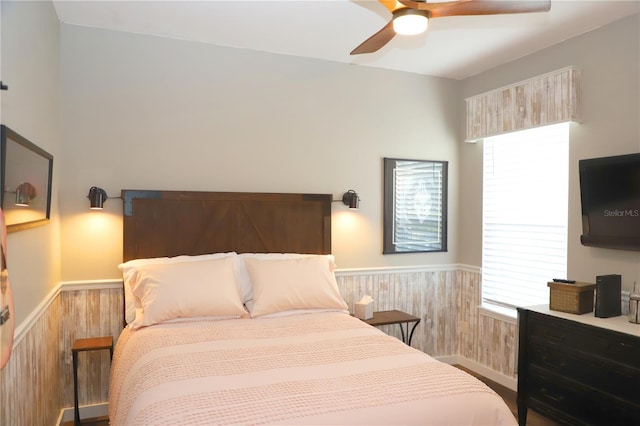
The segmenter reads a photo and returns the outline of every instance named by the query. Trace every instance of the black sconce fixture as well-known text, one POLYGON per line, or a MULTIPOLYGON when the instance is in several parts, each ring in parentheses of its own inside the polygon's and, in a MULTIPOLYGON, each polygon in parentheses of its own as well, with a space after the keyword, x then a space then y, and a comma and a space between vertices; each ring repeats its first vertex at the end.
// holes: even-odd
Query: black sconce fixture
POLYGON ((359 206, 360 199, 357 193, 353 190, 348 190, 348 191, 344 193, 341 200, 333 200, 336 201, 340 201, 351 209, 358 210, 359 206))
POLYGON ((106 193, 106 191, 98 187, 94 186, 90 188, 89 193, 87 197, 90 201, 90 209, 103 209, 103 205, 105 201, 109 198, 106 193))
POLYGON ((34 199, 36 195, 36 190, 34 186, 27 182, 25 182, 16 187, 15 205, 18 206, 28 207, 30 204, 32 199, 34 199))

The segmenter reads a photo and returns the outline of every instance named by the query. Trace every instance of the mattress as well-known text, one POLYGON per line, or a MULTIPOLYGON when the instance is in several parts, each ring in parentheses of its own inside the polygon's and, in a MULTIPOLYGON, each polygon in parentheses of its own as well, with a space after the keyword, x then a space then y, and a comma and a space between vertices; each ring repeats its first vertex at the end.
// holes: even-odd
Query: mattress
POLYGON ((133 330, 125 328, 118 340, 114 354, 110 385, 109 416, 112 425, 215 424, 373 424, 508 425, 517 424, 514 417, 502 399, 482 382, 452 366, 442 363, 345 313, 325 312, 260 319, 199 320, 169 322, 133 330))

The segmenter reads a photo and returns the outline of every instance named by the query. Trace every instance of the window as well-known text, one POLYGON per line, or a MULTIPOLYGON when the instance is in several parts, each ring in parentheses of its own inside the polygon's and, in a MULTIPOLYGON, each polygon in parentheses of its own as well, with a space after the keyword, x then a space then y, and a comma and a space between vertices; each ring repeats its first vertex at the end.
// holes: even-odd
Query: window
POLYGON ((569 123, 563 123, 484 139, 483 205, 482 301, 484 306, 508 308, 513 315, 515 307, 548 303, 549 297, 547 282, 554 278, 566 278, 568 198, 568 167, 569 123))

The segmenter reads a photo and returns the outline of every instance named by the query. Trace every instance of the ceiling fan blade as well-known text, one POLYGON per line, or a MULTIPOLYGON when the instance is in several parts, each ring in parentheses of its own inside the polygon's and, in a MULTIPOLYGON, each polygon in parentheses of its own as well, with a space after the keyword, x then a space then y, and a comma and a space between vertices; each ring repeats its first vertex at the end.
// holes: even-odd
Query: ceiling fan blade
POLYGON ((517 0, 513 1, 491 0, 470 0, 472 1, 458 2, 457 4, 449 5, 431 10, 431 14, 433 18, 439 17, 456 16, 508 14, 520 13, 543 12, 550 10, 551 4, 551 0, 517 0))
POLYGON ((378 50, 387 44, 396 34, 393 28, 393 21, 389 21, 383 28, 363 42, 350 53, 350 55, 354 55, 366 53, 372 53, 378 50))
POLYGON ((397 9, 403 6, 397 1, 399 0, 377 0, 381 3, 392 13, 397 9))
MULTIPOLYGON (((412 0, 398 0, 396 1, 407 7, 412 9, 425 10, 429 10, 429 11, 447 6, 451 6, 465 2, 471 1, 473 0, 462 0, 446 2, 441 2, 427 3, 426 1, 412 0)), ((380 0, 378 1, 384 1, 380 0)))

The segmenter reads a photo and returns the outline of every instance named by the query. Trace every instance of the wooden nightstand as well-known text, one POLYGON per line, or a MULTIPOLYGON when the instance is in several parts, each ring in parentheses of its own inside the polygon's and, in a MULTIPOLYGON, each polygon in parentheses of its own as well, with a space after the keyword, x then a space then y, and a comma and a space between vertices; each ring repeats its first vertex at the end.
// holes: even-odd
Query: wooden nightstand
POLYGON ((78 380, 77 376, 78 358, 78 352, 85 351, 104 350, 109 348, 111 360, 113 356, 113 339, 112 335, 107 337, 88 338, 76 339, 74 342, 72 347, 74 390, 74 425, 80 425, 79 407, 78 398, 78 380))
POLYGON ((378 311, 373 313, 373 317, 367 320, 362 320, 370 325, 375 326, 394 324, 398 324, 400 328, 403 342, 410 346, 413 334, 417 326, 421 320, 420 318, 398 310, 392 310, 388 311, 378 311), (409 323, 414 323, 410 333, 409 332, 409 323), (402 324, 406 324, 406 335, 404 330, 402 324))

